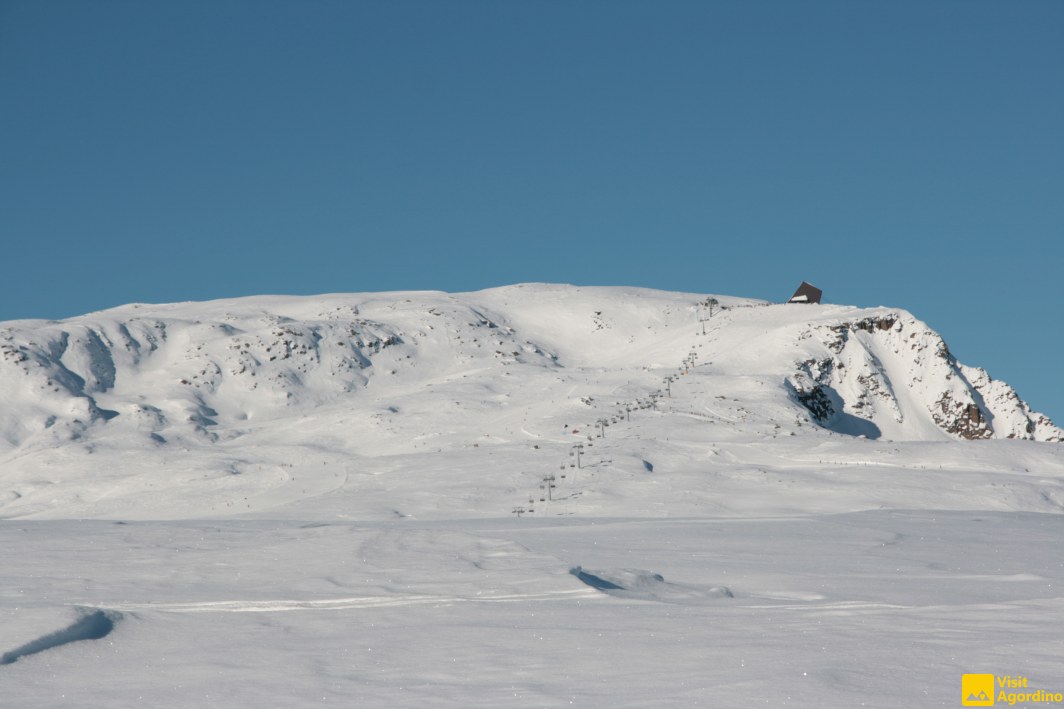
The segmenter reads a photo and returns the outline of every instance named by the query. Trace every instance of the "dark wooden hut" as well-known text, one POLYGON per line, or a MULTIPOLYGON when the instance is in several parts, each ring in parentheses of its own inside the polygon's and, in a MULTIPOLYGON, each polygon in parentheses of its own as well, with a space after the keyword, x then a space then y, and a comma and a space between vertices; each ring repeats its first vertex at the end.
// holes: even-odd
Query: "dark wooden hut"
POLYGON ((822 290, 804 281, 803 281, 787 303, 807 303, 818 304, 821 302, 822 290))

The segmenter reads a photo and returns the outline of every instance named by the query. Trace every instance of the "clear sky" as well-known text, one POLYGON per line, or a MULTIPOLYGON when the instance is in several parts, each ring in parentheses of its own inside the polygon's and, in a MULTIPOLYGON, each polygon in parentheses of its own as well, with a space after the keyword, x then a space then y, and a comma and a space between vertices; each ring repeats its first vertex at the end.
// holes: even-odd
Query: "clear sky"
POLYGON ((1014 385, 1031 404, 1064 425, 1064 378, 1061 374, 1064 246, 1064 3, 1057 0, 626 1, 622 0, 340 1, 288 0, 0 0, 0 319, 67 317, 128 302, 165 302, 257 294, 419 289, 462 291, 526 281, 638 286, 783 300, 804 279, 822 287, 829 302, 904 307, 942 333, 958 358, 1014 385))

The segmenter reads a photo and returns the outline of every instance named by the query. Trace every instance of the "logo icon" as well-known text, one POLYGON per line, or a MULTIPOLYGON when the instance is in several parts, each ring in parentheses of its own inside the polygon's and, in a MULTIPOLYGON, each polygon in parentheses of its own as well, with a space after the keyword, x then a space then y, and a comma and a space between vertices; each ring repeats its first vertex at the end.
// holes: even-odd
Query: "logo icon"
POLYGON ((995 679, 995 674, 963 674, 962 679, 962 706, 985 707, 994 705, 995 679))

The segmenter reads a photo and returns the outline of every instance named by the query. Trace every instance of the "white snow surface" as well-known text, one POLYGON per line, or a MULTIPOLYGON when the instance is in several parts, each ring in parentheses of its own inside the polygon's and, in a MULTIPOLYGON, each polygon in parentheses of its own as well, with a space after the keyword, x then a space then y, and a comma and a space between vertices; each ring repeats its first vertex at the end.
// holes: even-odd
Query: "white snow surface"
POLYGON ((719 295, 713 314, 702 305, 709 296, 638 289, 528 284, 464 294, 429 292, 254 297, 201 303, 131 305, 61 321, 0 322, 0 704, 14 706, 873 707, 958 706, 962 672, 1025 675, 1032 685, 1064 692, 1063 582, 1064 432, 1027 406, 1007 384, 957 362, 937 333, 902 309, 758 302, 719 295))

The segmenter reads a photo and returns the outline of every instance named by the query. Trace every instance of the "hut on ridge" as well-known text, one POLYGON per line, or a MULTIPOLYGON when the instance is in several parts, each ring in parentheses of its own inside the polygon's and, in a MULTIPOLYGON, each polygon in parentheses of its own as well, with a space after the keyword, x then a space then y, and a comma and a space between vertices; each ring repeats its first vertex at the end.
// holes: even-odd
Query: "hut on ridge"
POLYGON ((788 303, 795 303, 818 304, 821 302, 822 290, 806 282, 804 280, 789 300, 788 303))

